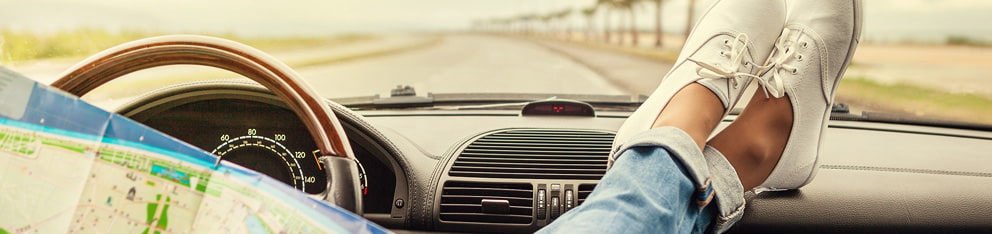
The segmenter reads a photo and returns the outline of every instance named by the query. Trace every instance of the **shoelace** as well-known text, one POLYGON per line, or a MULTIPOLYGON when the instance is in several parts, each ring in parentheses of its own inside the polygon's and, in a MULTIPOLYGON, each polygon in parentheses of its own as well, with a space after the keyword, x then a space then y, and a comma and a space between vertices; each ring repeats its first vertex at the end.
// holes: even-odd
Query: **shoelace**
MULTIPOLYGON (((766 99, 770 95, 776 98, 784 97, 785 91, 785 84, 787 80, 781 77, 780 72, 784 71, 789 72, 794 75, 798 73, 798 68, 790 64, 794 61, 803 61, 803 54, 796 54, 796 46, 800 45, 799 40, 803 30, 798 30, 786 28, 783 31, 779 39, 776 43, 766 64, 762 66, 758 73, 760 77, 757 79, 765 91, 766 99), (764 75, 768 72, 772 72, 771 76, 764 75)), ((801 46, 806 47, 806 43, 802 43, 801 46)))
POLYGON ((756 75, 744 72, 740 72, 742 65, 751 65, 751 62, 742 62, 745 53, 747 49, 747 45, 750 41, 748 35, 744 33, 740 33, 732 40, 725 40, 724 44, 729 47, 729 51, 721 51, 721 55, 729 58, 730 62, 726 65, 719 63, 713 64, 689 58, 686 59, 700 66, 697 70, 697 74, 703 78, 718 79, 730 79, 735 89, 739 88, 741 79, 749 78, 762 79, 756 75))

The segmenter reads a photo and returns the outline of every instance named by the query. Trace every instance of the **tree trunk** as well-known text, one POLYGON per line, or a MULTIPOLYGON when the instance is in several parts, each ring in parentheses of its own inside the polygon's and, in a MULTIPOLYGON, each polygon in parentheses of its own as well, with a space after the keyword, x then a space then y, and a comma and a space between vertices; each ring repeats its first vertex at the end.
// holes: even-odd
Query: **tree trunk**
POLYGON ((554 32, 552 23, 550 21, 546 21, 545 24, 545 37, 548 37, 553 38, 555 32, 554 32))
POLYGON ((662 12, 662 4, 663 0, 655 0, 656 4, 656 11, 655 34, 655 46, 661 48, 663 45, 662 17, 661 19, 662 12))
POLYGON ((585 33, 584 40, 588 42, 591 42, 591 39, 594 34, 593 17, 591 14, 590 16, 586 16, 587 25, 587 29, 585 33))
POLYGON ((619 10, 619 14, 617 14, 618 19, 617 20, 617 24, 615 32, 617 32, 616 37, 618 41, 618 45, 622 45, 624 42, 624 37, 626 33, 622 32, 624 31, 624 20, 623 9, 617 9, 619 10))
POLYGON ((609 29, 610 21, 610 13, 609 9, 604 9, 604 25, 603 29, 604 33, 604 40, 606 43, 610 43, 610 27, 609 29))
POLYGON ((687 40, 691 32, 694 21, 695 4, 695 0, 688 0, 688 10, 686 26, 684 34, 684 35, 687 40))
POLYGON ((638 45, 638 33, 636 25, 636 22, 635 11, 632 5, 628 9, 630 17, 629 20, 631 21, 629 22, 631 37, 631 45, 635 47, 638 45))
POLYGON ((568 22, 563 19, 562 18, 561 26, 563 29, 565 33, 564 38, 566 40, 571 40, 572 36, 572 27, 568 22))

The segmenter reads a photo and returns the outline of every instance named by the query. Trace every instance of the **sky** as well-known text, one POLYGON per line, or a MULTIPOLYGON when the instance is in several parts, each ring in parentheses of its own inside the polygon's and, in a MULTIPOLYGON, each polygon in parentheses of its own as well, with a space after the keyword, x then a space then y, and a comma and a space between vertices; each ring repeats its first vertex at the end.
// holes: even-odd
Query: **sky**
MULTIPOLYGON (((512 16, 527 13, 544 13, 566 8, 579 8, 592 5, 596 0, 287 0, 281 1, 261 0, 0 0, 0 29, 28 30, 46 32, 69 29, 80 26, 112 29, 137 29, 173 33, 233 33, 250 36, 307 35, 404 31, 441 31, 466 29, 473 20, 512 16)), ((992 41, 992 1, 984 0, 865 0, 867 17, 865 35, 870 40, 916 40, 921 41, 940 40, 950 35, 960 35, 992 41)), ((680 32, 685 24, 687 0, 666 0, 663 12, 666 31, 680 32)), ((654 9, 652 4, 645 4, 636 10, 640 26, 645 30, 652 30, 654 9)), ((569 21, 576 27, 585 27, 585 22, 577 12, 569 21)), ((704 11, 713 0, 699 0, 697 10, 704 11)))

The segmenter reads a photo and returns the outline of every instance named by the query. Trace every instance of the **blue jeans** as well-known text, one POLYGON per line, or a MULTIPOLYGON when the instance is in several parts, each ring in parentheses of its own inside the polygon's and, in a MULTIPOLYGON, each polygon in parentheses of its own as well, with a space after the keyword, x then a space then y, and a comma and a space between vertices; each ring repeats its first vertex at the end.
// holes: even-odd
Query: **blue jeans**
POLYGON ((700 207, 694 202, 697 188, 683 165, 665 148, 658 146, 640 146, 624 151, 582 205, 577 206, 538 232, 541 233, 703 233, 714 219, 714 205, 700 207))
POLYGON ((658 127, 639 133, 624 142, 615 142, 611 157, 616 161, 583 204, 571 210, 539 232, 642 233, 721 233, 727 230, 741 218, 745 207, 744 191, 734 168, 717 149, 707 146, 701 151, 690 136, 682 130, 672 127, 658 127))

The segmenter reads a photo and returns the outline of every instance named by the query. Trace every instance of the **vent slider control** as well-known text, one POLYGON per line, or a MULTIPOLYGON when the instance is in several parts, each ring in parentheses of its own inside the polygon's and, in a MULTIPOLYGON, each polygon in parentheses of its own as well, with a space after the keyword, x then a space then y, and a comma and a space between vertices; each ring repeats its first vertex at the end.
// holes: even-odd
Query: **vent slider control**
POLYGON ((481 201, 482 209, 482 213, 495 214, 508 214, 510 211, 510 204, 508 200, 502 199, 484 199, 481 201))

